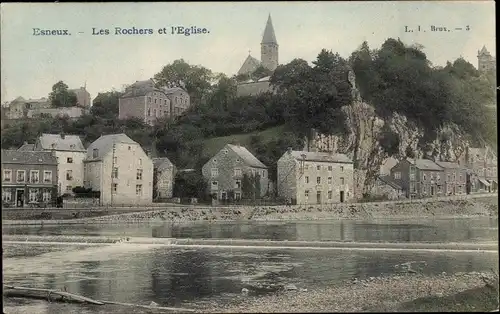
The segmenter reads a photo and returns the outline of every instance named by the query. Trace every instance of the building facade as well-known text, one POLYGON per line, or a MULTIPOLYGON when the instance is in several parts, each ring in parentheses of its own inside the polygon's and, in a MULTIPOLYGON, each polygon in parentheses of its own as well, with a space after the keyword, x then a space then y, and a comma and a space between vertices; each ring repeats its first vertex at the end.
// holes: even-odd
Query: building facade
POLYGON ((208 161, 202 168, 202 174, 208 184, 208 192, 219 200, 225 200, 230 199, 233 193, 236 200, 246 198, 246 191, 252 190, 252 195, 254 191, 256 193, 250 197, 260 198, 264 197, 268 192, 269 186, 268 171, 268 167, 260 161, 250 152, 244 147, 237 145, 228 144, 208 161), (257 181, 245 183, 244 177, 253 178, 257 181), (251 187, 245 187, 244 184, 251 184, 251 187), (260 189, 256 186, 260 185, 260 189))
POLYGON ((485 46, 484 45, 480 51, 478 51, 478 69, 481 73, 494 72, 496 71, 496 58, 492 56, 490 52, 487 50, 485 46))
POLYGON ((391 179, 393 178, 389 175, 381 175, 376 178, 374 186, 371 192, 372 195, 375 196, 383 197, 389 200, 395 200, 405 198, 405 194, 401 186, 400 186, 391 179))
POLYGON ((154 174, 153 195, 154 199, 168 199, 173 197, 173 189, 176 171, 176 168, 173 164, 169 159, 165 157, 159 158, 152 158, 153 165, 154 169, 154 174))
POLYGON ((86 89, 86 87, 79 87, 81 88, 67 90, 71 92, 75 93, 77 100, 77 106, 83 108, 87 111, 90 110, 91 104, 91 99, 90 94, 86 89))
POLYGON ((139 144, 131 139, 126 135, 122 133, 102 136, 92 143, 87 149, 86 159, 84 161, 84 187, 100 192, 100 201, 101 205, 147 205, 152 203, 153 187, 153 162, 147 155, 139 144))
POLYGON ((2 200, 4 206, 26 207, 32 205, 38 205, 42 203, 47 205, 51 204, 56 200, 57 194, 57 161, 55 155, 51 152, 31 151, 1 150, 2 190, 2 200))
POLYGON ((467 170, 464 166, 457 163, 452 162, 448 162, 436 161, 435 163, 443 169, 444 173, 444 195, 458 195, 467 193, 467 170))
MULTIPOLYGON (((86 150, 79 136, 75 135, 55 134, 42 134, 36 141, 32 150, 39 151, 53 151, 56 157, 58 166, 58 195, 73 194, 72 189, 76 187, 83 187, 84 175, 84 164, 83 162, 86 156, 86 150)), ((23 151, 27 145, 23 145, 19 150, 23 151)))
POLYGON ((156 87, 154 81, 151 79, 144 81, 137 81, 126 89, 125 93, 119 98, 119 119, 138 118, 150 125, 153 125, 158 118, 169 117, 172 115, 172 109, 171 102, 164 90, 156 87))
POLYGON ((426 197, 431 197, 444 196, 444 172, 442 168, 433 161, 424 159, 415 159, 407 158, 402 160, 391 169, 391 179, 402 188, 405 192, 406 197, 415 197, 419 198, 426 197))
POLYGON ((71 119, 76 119, 82 116, 86 111, 86 109, 76 106, 71 107, 51 108, 43 108, 31 109, 27 111, 26 118, 32 118, 55 117, 67 117, 71 119))
POLYGON ((50 108, 50 104, 49 100, 45 98, 37 99, 29 99, 27 100, 22 97, 19 97, 9 103, 6 113, 6 117, 9 119, 23 119, 28 117, 28 113, 33 110, 39 110, 43 109, 50 108))
POLYGON ((186 90, 180 87, 174 87, 170 88, 163 88, 163 90, 167 96, 170 101, 170 116, 175 117, 180 115, 189 108, 191 104, 190 101, 190 97, 186 90))
POLYGON ((293 204, 322 204, 346 202, 352 201, 354 197, 354 169, 352 160, 347 156, 343 154, 339 154, 318 152, 294 151, 290 149, 277 161, 277 189, 279 197, 293 204))

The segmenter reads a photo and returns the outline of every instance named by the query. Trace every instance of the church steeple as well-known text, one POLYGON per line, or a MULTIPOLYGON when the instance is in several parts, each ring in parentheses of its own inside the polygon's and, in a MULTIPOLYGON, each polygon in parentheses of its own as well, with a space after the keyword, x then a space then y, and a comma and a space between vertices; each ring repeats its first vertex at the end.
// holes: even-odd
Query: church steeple
POLYGON ((277 68, 278 64, 278 48, 279 46, 277 42, 273 26, 272 24, 271 15, 269 14, 268 18, 262 39, 261 46, 261 61, 263 66, 269 70, 273 71, 277 68))

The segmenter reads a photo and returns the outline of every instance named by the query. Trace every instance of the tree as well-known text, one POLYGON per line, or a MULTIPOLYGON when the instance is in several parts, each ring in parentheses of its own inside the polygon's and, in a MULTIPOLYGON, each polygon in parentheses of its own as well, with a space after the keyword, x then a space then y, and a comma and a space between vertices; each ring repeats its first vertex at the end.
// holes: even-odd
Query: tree
POLYGON ((68 90, 68 86, 61 80, 52 86, 52 91, 49 95, 49 99, 52 106, 56 108, 61 107, 69 107, 76 106, 77 102, 77 98, 75 93, 68 90))
POLYGON ((109 91, 107 92, 99 93, 94 100, 90 111, 92 115, 103 118, 110 119, 117 119, 119 112, 119 99, 122 93, 117 91, 109 91))
POLYGON ((261 65, 251 74, 251 76, 253 80, 258 80, 265 77, 270 76, 274 73, 270 70, 261 65))

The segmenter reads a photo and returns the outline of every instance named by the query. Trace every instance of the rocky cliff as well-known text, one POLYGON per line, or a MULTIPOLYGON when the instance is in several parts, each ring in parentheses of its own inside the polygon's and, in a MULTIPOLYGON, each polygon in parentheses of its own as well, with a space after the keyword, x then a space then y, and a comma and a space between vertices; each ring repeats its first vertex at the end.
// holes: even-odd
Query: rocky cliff
POLYGON ((313 131, 311 136, 306 141, 306 149, 318 151, 330 151, 347 154, 353 159, 356 170, 354 179, 357 197, 361 197, 365 193, 369 193, 373 187, 383 161, 391 156, 385 152, 380 142, 380 137, 383 131, 389 129, 399 135, 399 149, 392 157, 399 159, 406 157, 409 150, 417 158, 423 158, 428 155, 436 160, 449 161, 458 161, 463 162, 465 158, 465 153, 470 144, 465 134, 455 125, 446 125, 439 130, 434 140, 426 140, 425 145, 418 145, 419 141, 423 140, 424 133, 422 129, 417 127, 404 116, 394 113, 387 118, 380 117, 375 111, 374 107, 358 99, 350 105, 343 108, 347 121, 348 133, 344 135, 331 135, 319 134, 313 131))

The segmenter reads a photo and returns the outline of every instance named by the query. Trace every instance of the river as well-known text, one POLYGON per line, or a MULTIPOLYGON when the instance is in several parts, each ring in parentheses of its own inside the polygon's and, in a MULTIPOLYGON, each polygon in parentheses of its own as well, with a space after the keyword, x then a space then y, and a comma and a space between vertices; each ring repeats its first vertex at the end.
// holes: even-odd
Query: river
MULTIPOLYGON (((61 289, 65 287, 69 291, 95 299, 142 304, 149 304, 152 300, 162 306, 194 307, 207 302, 227 302, 240 297, 243 287, 252 295, 269 293, 291 283, 300 289, 332 284, 343 280, 401 273, 407 273, 409 268, 424 274, 498 270, 498 253, 490 250, 459 250, 463 246, 498 245, 498 218, 470 218, 465 219, 405 220, 370 221, 272 222, 161 224, 87 225, 3 226, 3 236, 27 235, 35 238, 56 236, 60 237, 130 237, 148 239, 168 238, 181 239, 213 239, 268 240, 283 241, 281 248, 247 246, 243 240, 232 246, 204 246, 202 241, 192 247, 180 247, 147 243, 125 243, 93 246, 70 243, 66 245, 23 243, 4 243, 4 284, 61 289), (406 243, 410 248, 406 250, 375 250, 368 247, 362 250, 311 249, 315 241, 336 241, 356 244, 363 243, 395 244, 406 243), (449 248, 425 251, 411 250, 410 244, 449 244, 449 248), (311 247, 287 248, 288 241, 311 241, 311 247)), ((51 304, 44 301, 27 301, 10 303, 16 311, 30 313, 94 313, 97 309, 87 306, 51 304)))

